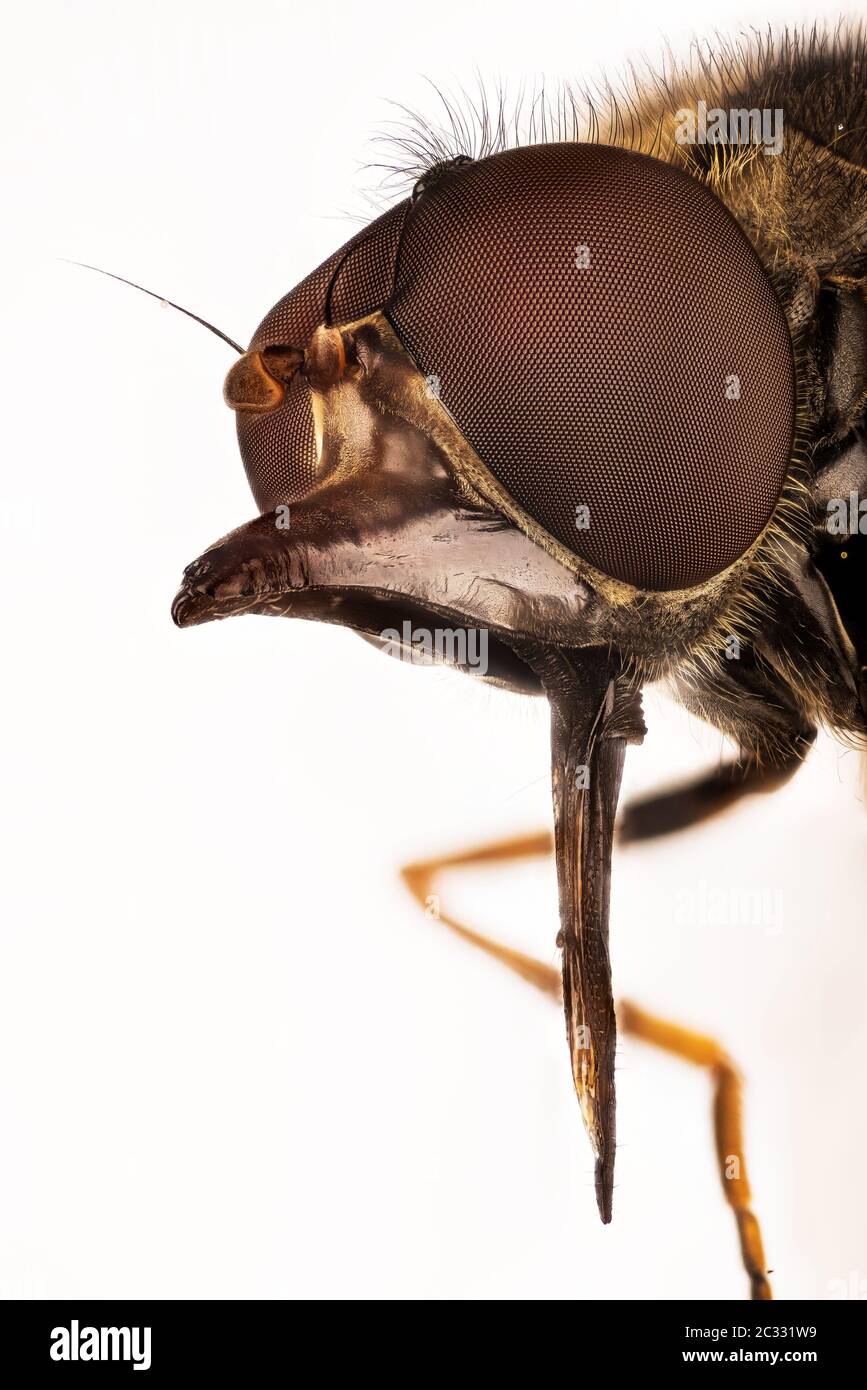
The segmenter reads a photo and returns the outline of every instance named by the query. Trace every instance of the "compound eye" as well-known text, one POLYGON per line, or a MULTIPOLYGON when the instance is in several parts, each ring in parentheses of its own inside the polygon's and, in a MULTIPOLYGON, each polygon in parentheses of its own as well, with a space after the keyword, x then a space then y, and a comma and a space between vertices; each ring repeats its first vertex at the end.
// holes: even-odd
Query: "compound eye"
POLYGON ((317 451, 310 388, 303 375, 296 373, 287 386, 282 387, 282 399, 276 407, 255 413, 239 411, 237 415, 237 432, 240 451, 251 489, 261 512, 271 511, 279 504, 297 501, 308 492, 316 479, 317 467, 317 451))
POLYGON ((702 585, 733 566, 756 543, 774 515, 792 458, 796 413, 795 355, 787 321, 763 262, 732 214, 711 188, 680 168, 609 145, 557 143, 510 150, 444 175, 418 199, 404 235, 389 320, 420 371, 440 382, 440 400, 525 526, 530 521, 593 569, 644 591, 671 591, 702 585))
POLYGON ((346 348, 342 331, 319 324, 304 350, 280 343, 251 349, 232 367, 223 390, 227 403, 237 412, 239 446, 254 497, 262 512, 299 500, 309 491, 318 474, 319 451, 315 437, 312 391, 327 391, 342 375, 347 365, 346 348))
POLYGON ((299 372, 304 362, 304 350, 285 344, 274 344, 248 351, 230 369, 224 384, 224 400, 236 412, 239 446, 249 482, 261 512, 272 510, 279 504, 295 501, 310 488, 316 473, 316 452, 309 386, 299 372))

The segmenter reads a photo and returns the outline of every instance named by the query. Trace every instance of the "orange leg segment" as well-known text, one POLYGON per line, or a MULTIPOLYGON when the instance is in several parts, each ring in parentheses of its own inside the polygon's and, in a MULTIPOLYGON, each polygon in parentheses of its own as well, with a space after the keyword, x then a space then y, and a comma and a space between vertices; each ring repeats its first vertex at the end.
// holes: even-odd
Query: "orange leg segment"
MULTIPOLYGON (((759 1223, 751 1207, 751 1192, 746 1172, 742 1125, 742 1081, 732 1060, 716 1041, 661 1019, 624 1000, 618 1007, 618 1021, 621 1031, 710 1071, 713 1087, 713 1123, 716 1153, 724 1196, 735 1216, 744 1267, 750 1279, 751 1296, 755 1301, 772 1299, 759 1223)), ((420 905, 427 910, 439 901, 433 887, 443 871, 552 854, 554 837, 547 831, 510 839, 408 865, 401 870, 404 881, 420 905)), ((432 915, 469 943, 489 955, 559 1002, 562 992, 560 974, 554 967, 478 932, 438 908, 432 915)))

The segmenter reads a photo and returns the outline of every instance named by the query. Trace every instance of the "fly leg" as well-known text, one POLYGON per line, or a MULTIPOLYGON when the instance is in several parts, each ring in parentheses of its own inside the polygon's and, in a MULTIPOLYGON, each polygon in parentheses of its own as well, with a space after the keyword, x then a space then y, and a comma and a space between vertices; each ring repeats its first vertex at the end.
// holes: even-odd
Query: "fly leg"
POLYGON ((618 826, 618 838, 621 844, 664 836, 698 824, 720 813, 745 796, 756 793, 771 793, 786 783, 800 767, 815 736, 815 730, 807 730, 776 763, 761 762, 753 755, 744 756, 743 761, 724 763, 717 769, 695 780, 669 790, 631 801, 624 808, 618 826))
POLYGON ((562 994, 561 976, 557 969, 479 933, 439 909, 439 895, 432 891, 439 875, 448 870, 549 855, 553 853, 554 846, 553 833, 542 831, 411 864, 401 870, 402 879, 425 911, 447 926, 466 941, 490 954, 530 983, 560 1001, 562 994))
POLYGON ((714 1040, 654 1016, 626 1001, 622 1001, 617 1012, 622 1031, 709 1070, 713 1085, 713 1121, 716 1152, 724 1197, 734 1212, 744 1268, 749 1276, 752 1300, 770 1300, 772 1295, 768 1279, 760 1225, 751 1207, 751 1190, 746 1173, 742 1123, 742 1081, 737 1069, 725 1050, 714 1040))
MULTIPOLYGON (((674 683, 677 697, 685 708, 740 743, 741 757, 680 786, 626 804, 617 829, 620 843, 644 840, 677 832, 715 816, 748 794, 774 792, 797 772, 813 745, 818 731, 801 707, 794 691, 766 663, 760 664, 752 647, 746 644, 735 662, 720 656, 704 689, 698 691, 682 680, 674 683)), ((797 626, 795 615, 789 615, 788 626, 797 626)))
MULTIPOLYGON (((734 1212, 744 1266, 750 1280, 751 1295, 754 1300, 769 1300, 772 1296, 768 1281, 760 1225, 751 1208, 751 1194, 746 1172, 741 1117, 742 1082, 734 1063, 721 1046, 713 1040, 653 1016, 625 1000, 616 1011, 621 1031, 710 1071, 713 1087, 713 1123, 716 1152, 724 1197, 734 1212)), ((420 906, 464 940, 489 955, 558 1002, 562 1002, 562 980, 558 969, 480 933, 439 908, 438 881, 441 874, 453 869, 508 862, 551 854, 554 847, 551 832, 542 831, 420 861, 404 867, 401 875, 420 906)))

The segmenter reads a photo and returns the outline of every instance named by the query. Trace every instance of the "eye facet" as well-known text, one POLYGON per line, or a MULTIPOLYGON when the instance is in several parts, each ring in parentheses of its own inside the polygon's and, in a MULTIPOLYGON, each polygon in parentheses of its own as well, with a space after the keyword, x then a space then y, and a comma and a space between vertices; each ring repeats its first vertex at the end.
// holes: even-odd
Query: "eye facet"
POLYGON ((237 428, 239 447, 251 489, 261 512, 270 511, 280 504, 297 501, 311 488, 316 476, 317 456, 310 388, 303 375, 295 374, 286 388, 282 403, 265 413, 237 413, 237 428))
POLYGON ((653 158, 604 145, 559 143, 511 150, 448 173, 417 199, 404 234, 388 317, 422 374, 438 380, 442 402, 508 499, 562 546, 603 573, 645 590, 666 591, 697 586, 733 565, 756 541, 774 512, 791 460, 795 419, 794 355, 786 318, 759 256, 728 209, 710 188, 686 172, 653 158))

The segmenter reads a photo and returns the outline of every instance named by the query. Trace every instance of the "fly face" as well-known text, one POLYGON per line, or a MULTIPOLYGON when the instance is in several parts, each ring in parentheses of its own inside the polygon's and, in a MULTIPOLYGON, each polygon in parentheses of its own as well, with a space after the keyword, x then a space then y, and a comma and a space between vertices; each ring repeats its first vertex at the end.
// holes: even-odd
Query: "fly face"
MULTIPOLYGON (((470 629, 483 635, 487 662, 454 663, 523 690, 539 687, 514 649, 530 639, 579 647, 605 632, 605 605, 573 570, 533 542, 494 505, 468 484, 459 467, 467 447, 381 314, 355 325, 316 331, 304 354, 278 345, 246 353, 228 374, 224 395, 241 420, 278 418, 277 429, 292 430, 280 416, 304 403, 317 445, 312 481, 303 491, 219 542, 189 568, 173 609, 177 623, 186 626, 248 612, 297 617, 344 624, 387 647, 408 625, 432 633, 434 653, 448 661, 454 646, 436 635, 470 629)), ((262 456, 247 434, 246 464, 251 476, 261 478, 262 456)))
POLYGON ((792 348, 786 321, 762 266, 734 218, 699 182, 660 161, 608 146, 557 144, 511 150, 481 161, 440 165, 415 193, 354 238, 271 310, 227 379, 226 400, 237 412, 239 445, 262 519, 213 548, 189 570, 174 613, 182 625, 249 610, 346 622, 372 638, 402 617, 486 627, 501 657, 529 639, 579 648, 616 642, 629 657, 684 648, 705 628, 771 521, 791 458, 795 406, 792 348), (743 312, 753 315, 754 336, 740 332, 743 312))

